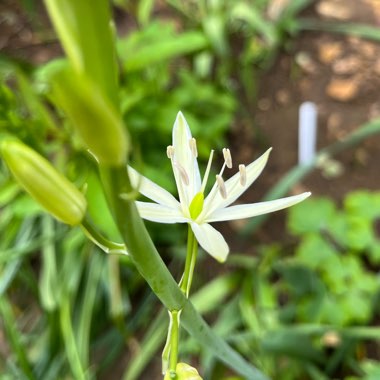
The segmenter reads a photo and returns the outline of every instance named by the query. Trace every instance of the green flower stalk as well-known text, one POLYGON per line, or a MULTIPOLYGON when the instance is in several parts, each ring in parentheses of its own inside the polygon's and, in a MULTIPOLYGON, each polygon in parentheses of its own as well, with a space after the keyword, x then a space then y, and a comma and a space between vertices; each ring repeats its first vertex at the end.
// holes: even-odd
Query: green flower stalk
POLYGON ((3 157, 11 172, 22 187, 42 206, 57 219, 72 226, 80 224, 85 214, 87 206, 87 202, 83 194, 64 176, 55 169, 48 161, 35 151, 18 140, 8 139, 3 141, 0 148, 3 157))

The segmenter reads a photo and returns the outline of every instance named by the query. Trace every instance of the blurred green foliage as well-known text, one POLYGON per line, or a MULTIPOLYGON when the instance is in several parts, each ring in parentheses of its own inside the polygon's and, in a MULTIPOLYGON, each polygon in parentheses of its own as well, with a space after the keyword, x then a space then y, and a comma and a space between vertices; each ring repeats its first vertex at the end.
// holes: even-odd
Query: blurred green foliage
POLYGON ((341 209, 331 199, 314 197, 301 204, 289 209, 287 225, 290 232, 297 236, 298 242, 291 254, 279 260, 279 255, 284 256, 284 246, 264 247, 263 253, 267 260, 272 256, 271 266, 259 281, 261 287, 267 283, 270 288, 271 304, 277 305, 277 331, 266 331, 271 336, 264 344, 270 351, 275 350, 279 355, 292 357, 296 364, 289 362, 290 378, 299 378, 306 375, 312 379, 328 379, 333 378, 352 379, 349 374, 353 372, 360 378, 372 378, 370 373, 376 373, 376 369, 367 363, 366 356, 371 349, 367 344, 368 339, 374 339, 372 344, 376 346, 380 331, 375 326, 380 311, 377 305, 379 297, 380 285, 377 274, 380 262, 378 252, 380 237, 377 230, 380 213, 380 193, 362 190, 350 193, 345 197, 341 209))
POLYGON ((380 241, 376 227, 376 221, 380 216, 380 193, 371 193, 364 191, 350 193, 344 200, 343 209, 337 209, 334 203, 326 198, 316 198, 306 201, 303 205, 295 207, 289 211, 288 227, 290 231, 300 237, 301 241, 295 252, 294 262, 284 266, 283 273, 288 283, 288 289, 293 301, 294 316, 298 321, 330 324, 342 326, 358 323, 363 324, 370 323, 374 316, 374 309, 380 284, 375 271, 380 265, 380 241), (299 279, 305 279, 304 283, 299 279))

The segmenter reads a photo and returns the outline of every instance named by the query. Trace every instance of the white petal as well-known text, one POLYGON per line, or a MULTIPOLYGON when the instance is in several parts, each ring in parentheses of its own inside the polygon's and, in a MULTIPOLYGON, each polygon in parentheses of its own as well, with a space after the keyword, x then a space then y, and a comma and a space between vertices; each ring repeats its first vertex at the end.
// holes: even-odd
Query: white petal
POLYGON ((270 201, 248 204, 238 205, 216 210, 204 221, 206 222, 211 222, 232 220, 248 218, 280 210, 289 207, 298 203, 309 197, 311 193, 307 192, 299 195, 288 197, 270 201))
POLYGON ((137 190, 142 194, 148 198, 162 205, 174 208, 179 208, 179 202, 175 199, 173 195, 166 190, 144 176, 139 173, 134 169, 128 165, 128 171, 132 185, 137 190))
POLYGON ((192 137, 190 129, 182 113, 180 111, 177 115, 173 128, 172 135, 174 151, 174 155, 173 160, 183 168, 187 175, 189 182, 186 186, 177 168, 173 165, 173 169, 181 203, 189 206, 195 194, 199 192, 201 187, 201 179, 197 159, 194 155, 190 147, 190 141, 192 137))
POLYGON ((203 249, 213 257, 220 262, 224 262, 227 257, 229 252, 229 248, 222 234, 210 225, 206 223, 203 224, 191 223, 191 227, 194 233, 197 240, 203 249))
POLYGON ((154 222, 171 224, 174 223, 184 223, 190 221, 184 217, 179 208, 172 208, 154 203, 136 201, 136 205, 140 214, 143 219, 149 220, 154 222))
POLYGON ((211 190, 210 194, 206 197, 203 211, 199 219, 201 220, 208 219, 210 214, 215 210, 226 207, 232 203, 244 192, 248 189, 261 173, 267 162, 271 148, 270 148, 261 156, 246 167, 246 182, 243 186, 240 182, 240 172, 237 173, 225 182, 225 186, 227 195, 227 198, 223 198, 217 188, 215 187, 211 190))

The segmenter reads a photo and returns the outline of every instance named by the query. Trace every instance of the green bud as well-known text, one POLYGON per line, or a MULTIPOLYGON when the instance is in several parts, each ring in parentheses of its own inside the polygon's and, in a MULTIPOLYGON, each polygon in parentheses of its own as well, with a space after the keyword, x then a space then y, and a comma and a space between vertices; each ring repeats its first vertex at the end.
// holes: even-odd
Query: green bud
MULTIPOLYGON (((176 375, 175 380, 202 380, 202 379, 197 370, 189 365, 185 363, 178 363, 176 367, 176 375)), ((173 379, 170 374, 170 370, 165 374, 164 380, 171 380, 173 379)))
POLYGON ((204 202, 204 196, 203 192, 198 192, 194 197, 189 207, 189 210, 191 218, 194 220, 199 216, 203 208, 204 202))
POLYGON ((60 173, 44 158, 32 149, 21 142, 13 139, 3 140, 1 147, 1 153, 11 172, 22 187, 39 203, 50 213, 59 220, 70 225, 76 225, 81 223, 86 211, 87 203, 83 194, 65 177, 60 173))

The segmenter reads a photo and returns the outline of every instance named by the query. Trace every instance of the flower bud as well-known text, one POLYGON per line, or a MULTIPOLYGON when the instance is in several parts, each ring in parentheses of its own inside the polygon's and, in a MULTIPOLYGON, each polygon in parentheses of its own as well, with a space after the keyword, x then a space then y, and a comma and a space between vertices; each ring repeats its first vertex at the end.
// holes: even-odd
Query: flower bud
POLYGON ((83 194, 65 177, 60 173, 43 157, 20 141, 7 139, 3 141, 1 145, 1 153, 11 172, 22 187, 39 203, 50 213, 59 220, 70 225, 76 225, 81 223, 86 211, 87 203, 83 194))
MULTIPOLYGON (((197 370, 189 365, 185 363, 178 363, 176 367, 176 380, 202 380, 197 370)), ((163 380, 171 380, 170 371, 168 371, 165 376, 163 380)))

